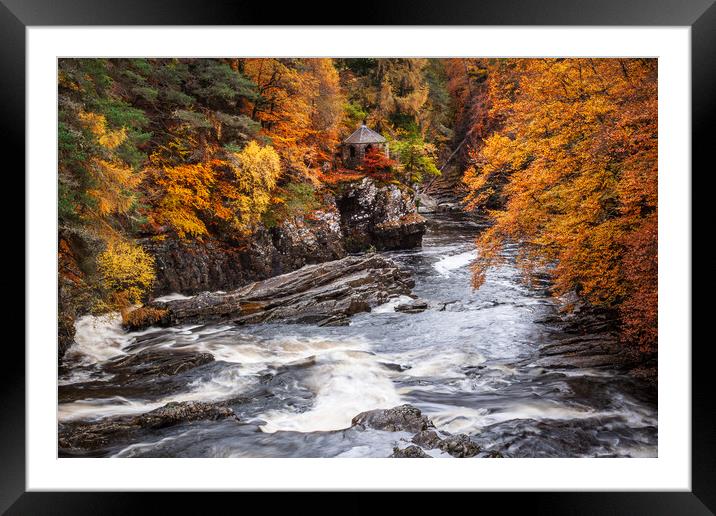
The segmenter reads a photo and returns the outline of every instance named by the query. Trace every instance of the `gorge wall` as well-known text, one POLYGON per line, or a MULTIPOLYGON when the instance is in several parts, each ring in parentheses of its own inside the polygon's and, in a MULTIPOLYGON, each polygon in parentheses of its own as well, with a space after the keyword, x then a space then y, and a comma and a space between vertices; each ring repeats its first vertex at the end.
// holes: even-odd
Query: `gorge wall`
POLYGON ((166 238, 160 241, 148 239, 141 243, 155 258, 157 278, 153 292, 155 296, 175 292, 193 294, 204 291, 233 289, 250 282, 290 272, 309 264, 315 264, 342 258, 348 254, 369 250, 382 250, 412 248, 420 245, 425 229, 425 219, 417 213, 413 194, 402 185, 392 184, 380 184, 368 177, 360 181, 342 184, 333 195, 325 195, 323 207, 307 216, 294 217, 271 228, 260 227, 244 248, 217 240, 199 241, 182 241, 175 238, 166 238))
MULTIPOLYGON (((402 185, 365 178, 359 181, 341 184, 335 192, 324 196, 322 208, 307 215, 290 218, 270 228, 261 226, 244 245, 213 238, 202 240, 183 240, 168 235, 163 238, 146 238, 138 241, 155 259, 156 280, 151 298, 171 293, 194 294, 205 291, 231 290, 251 282, 287 273, 308 265, 341 259, 351 253, 373 250, 405 249, 420 246, 426 225, 425 219, 417 213, 414 193, 402 185)), ((74 318, 90 310, 81 303, 90 297, 77 294, 89 288, 82 280, 82 273, 77 264, 84 254, 81 239, 60 236, 59 331, 59 358, 74 340, 74 318)))

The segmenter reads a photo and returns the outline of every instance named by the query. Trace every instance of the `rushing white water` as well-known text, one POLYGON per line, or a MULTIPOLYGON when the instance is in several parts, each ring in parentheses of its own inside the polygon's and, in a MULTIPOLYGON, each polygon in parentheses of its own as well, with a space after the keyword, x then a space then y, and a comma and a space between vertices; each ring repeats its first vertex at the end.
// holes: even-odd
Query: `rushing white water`
MULTIPOLYGON (((196 324, 124 333, 118 315, 79 318, 75 345, 68 351, 60 377, 59 421, 64 422, 143 413, 174 401, 227 401, 241 422, 199 421, 141 433, 131 442, 113 442, 105 452, 107 456, 316 457, 388 457, 394 448, 410 446, 411 433, 350 429, 352 419, 360 412, 411 403, 433 420, 439 432, 467 433, 484 448, 495 446, 515 456, 656 456, 657 407, 633 380, 608 370, 580 369, 557 370, 529 365, 541 346, 565 336, 538 321, 555 312, 545 292, 522 285, 519 272, 508 263, 490 271, 480 290, 471 289, 469 264, 477 257, 473 244, 476 227, 469 221, 446 216, 426 234, 423 248, 389 255, 414 274, 416 295, 429 302, 428 310, 413 315, 394 311, 396 306, 412 298, 399 296, 367 313, 353 316, 349 326, 329 327, 276 324, 237 326, 230 324, 196 324), (120 358, 149 350, 165 353, 192 352, 210 353, 216 361, 167 377, 119 377, 108 367, 120 358)), ((439 450, 424 450, 433 457, 448 456, 439 450)), ((161 299, 180 299, 187 296, 172 294, 161 299)))
POLYGON ((446 277, 450 276, 451 271, 462 268, 468 265, 477 258, 477 253, 473 250, 458 254, 447 256, 441 259, 432 266, 436 269, 441 276, 446 277))
POLYGON ((133 342, 133 338, 123 331, 121 324, 121 316, 118 312, 101 316, 93 316, 89 315, 78 318, 75 324, 75 343, 67 350, 67 358, 76 358, 81 364, 92 364, 106 361, 117 356, 126 354, 124 348, 133 342))
POLYGON ((286 410, 272 410, 257 416, 267 422, 260 428, 265 432, 271 433, 281 431, 311 432, 337 430, 350 427, 352 418, 361 412, 374 409, 393 407, 400 404, 401 400, 386 370, 370 354, 344 351, 338 351, 321 356, 314 367, 311 376, 306 380, 306 384, 315 394, 315 400, 312 408, 304 412, 297 412, 286 410))

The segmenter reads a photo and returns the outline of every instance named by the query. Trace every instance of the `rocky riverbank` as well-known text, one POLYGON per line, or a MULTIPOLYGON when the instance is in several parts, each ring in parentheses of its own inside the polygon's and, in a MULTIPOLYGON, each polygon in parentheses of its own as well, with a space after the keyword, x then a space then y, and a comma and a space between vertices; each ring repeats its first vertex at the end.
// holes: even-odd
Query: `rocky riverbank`
MULTIPOLYGON (((413 192, 402 184, 381 182, 368 177, 358 181, 342 183, 321 193, 321 208, 305 215, 290 217, 271 227, 260 226, 246 242, 238 242, 216 236, 208 237, 202 240, 182 240, 170 235, 148 237, 138 241, 155 259, 156 278, 152 294, 155 298, 169 293, 193 294, 212 291, 229 291, 251 283, 295 271, 305 266, 339 260, 350 254, 370 250, 405 249, 420 246, 427 222, 417 211, 413 192)), ((91 298, 82 265, 92 253, 89 249, 92 244, 84 241, 80 234, 60 235, 59 272, 58 354, 60 359, 74 341, 74 320, 89 311, 91 298)), ((365 310, 365 304, 354 300, 352 304, 332 311, 346 315, 365 310)), ((275 316, 279 311, 274 307, 270 311, 275 316)), ((211 295, 205 295, 206 300, 213 299, 211 295)), ((252 320, 261 320, 259 315, 252 320)))
POLYGON ((304 266, 344 258, 347 254, 371 250, 405 249, 420 246, 426 227, 426 220, 418 214, 413 193, 401 184, 381 183, 369 177, 359 181, 343 183, 336 187, 334 192, 323 195, 322 208, 307 215, 292 217, 271 228, 260 226, 244 246, 213 239, 202 242, 180 240, 170 237, 162 239, 144 239, 141 244, 155 257, 157 265, 157 278, 154 289, 154 296, 175 292, 190 294, 206 291, 232 289, 251 282, 291 272, 304 266))
POLYGON ((186 323, 203 323, 221 321, 231 321, 236 324, 271 322, 302 323, 315 324, 319 326, 347 324, 349 316, 366 311, 401 295, 410 295, 414 282, 410 274, 400 268, 391 260, 376 254, 369 254, 360 256, 352 256, 322 264, 305 266, 299 270, 247 285, 238 289, 227 292, 206 292, 187 299, 151 302, 127 317, 127 328, 135 330, 151 325, 167 326, 186 323))

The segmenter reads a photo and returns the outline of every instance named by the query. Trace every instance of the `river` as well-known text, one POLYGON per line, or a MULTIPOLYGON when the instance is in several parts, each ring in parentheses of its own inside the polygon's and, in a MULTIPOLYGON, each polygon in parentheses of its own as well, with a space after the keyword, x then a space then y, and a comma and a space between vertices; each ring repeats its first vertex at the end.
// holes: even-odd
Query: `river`
MULTIPOLYGON (((556 368, 534 366, 540 347, 565 338, 559 327, 545 323, 556 310, 543 285, 525 286, 511 261, 490 271, 483 286, 475 291, 470 285, 470 263, 475 256, 474 238, 481 228, 479 223, 461 214, 432 215, 421 249, 385 253, 414 274, 416 294, 430 303, 429 310, 415 314, 394 312, 397 300, 365 314, 354 315, 349 326, 326 327, 280 324, 236 326, 230 324, 190 325, 128 333, 121 330, 118 316, 84 317, 77 321, 76 344, 69 350, 60 369, 58 417, 60 422, 97 420, 103 417, 144 413, 172 401, 230 401, 240 420, 194 422, 141 433, 131 442, 112 443, 93 455, 120 457, 385 457, 408 444, 412 434, 350 428, 352 418, 362 411, 408 403, 421 409, 441 432, 466 433, 485 450, 498 450, 510 457, 652 457, 657 455, 657 409, 654 391, 638 380, 610 369, 556 368), (210 352, 216 360, 169 378, 129 386, 117 381, 104 367, 114 359, 151 348, 210 352)), ((430 455, 450 457, 439 450, 426 450, 430 455)), ((517 250, 505 249, 509 259, 517 250)))

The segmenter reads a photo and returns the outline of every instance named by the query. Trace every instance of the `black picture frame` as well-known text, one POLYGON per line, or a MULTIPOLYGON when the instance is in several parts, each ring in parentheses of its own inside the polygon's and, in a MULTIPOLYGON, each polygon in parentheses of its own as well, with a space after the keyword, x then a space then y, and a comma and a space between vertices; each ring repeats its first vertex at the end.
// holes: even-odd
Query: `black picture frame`
MULTIPOLYGON (((690 26, 692 50, 692 168, 705 164, 710 152, 709 128, 713 125, 716 88, 716 7, 713 0, 487 0, 392 0, 380 2, 362 1, 360 12, 351 12, 350 22, 360 25, 427 25, 690 26)), ((24 167, 25 128, 25 31, 28 26, 143 25, 283 25, 287 24, 338 25, 347 19, 338 15, 341 4, 276 3, 272 5, 223 0, 61 0, 0 0, 0 115, 3 155, 20 158, 14 170, 24 167)), ((711 343, 707 338, 692 345, 692 492, 496 493, 480 493, 476 510, 488 500, 509 498, 511 508, 523 505, 535 514, 716 514, 716 444, 715 407, 708 354, 711 343)), ((25 492, 25 352, 16 340, 6 339, 2 357, 0 440, 0 510, 12 514, 124 514, 159 506, 162 513, 187 511, 185 494, 25 492)), ((692 221, 713 220, 708 213, 707 188, 694 189, 692 172, 692 221)), ((692 270, 715 264, 707 251, 698 255, 692 245, 692 270)), ((211 506, 227 503, 227 496, 242 496, 245 503, 253 501, 244 494, 218 496, 203 502, 203 513, 212 510, 211 506)), ((705 319, 697 316, 708 309, 693 302, 692 320, 696 323, 705 319)), ((404 499, 404 510, 423 503, 421 496, 404 499)), ((301 504, 306 496, 295 494, 291 505, 301 504)), ((697 287, 704 290, 714 283, 709 278, 697 287)), ((343 508, 356 511, 358 504, 348 503, 343 508)), ((669 343, 687 348, 691 343, 669 343)), ((18 192, 25 186, 18 180, 18 192)), ((700 232, 707 241, 709 232, 700 232)), ((33 272, 25 268, 26 277, 33 272)))

